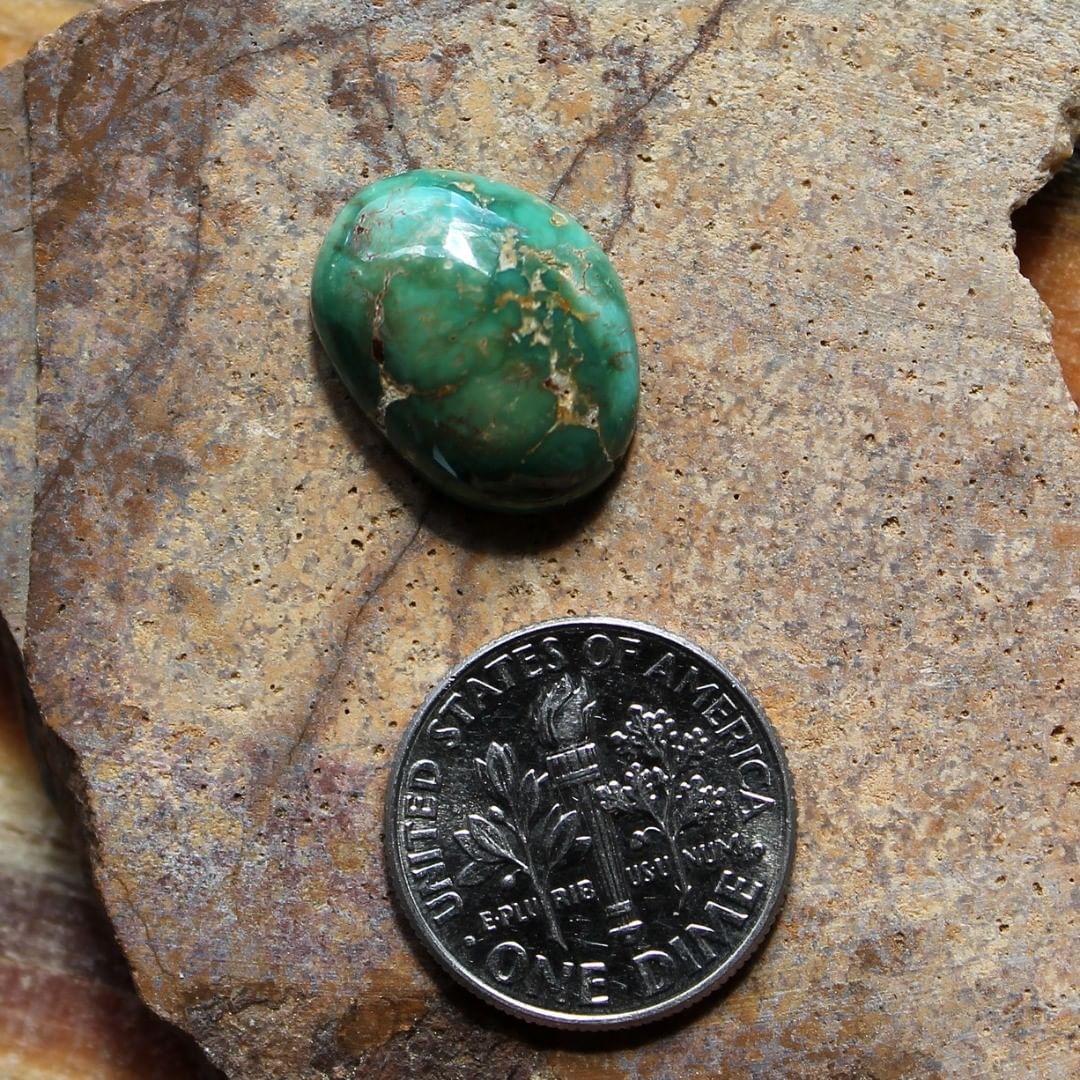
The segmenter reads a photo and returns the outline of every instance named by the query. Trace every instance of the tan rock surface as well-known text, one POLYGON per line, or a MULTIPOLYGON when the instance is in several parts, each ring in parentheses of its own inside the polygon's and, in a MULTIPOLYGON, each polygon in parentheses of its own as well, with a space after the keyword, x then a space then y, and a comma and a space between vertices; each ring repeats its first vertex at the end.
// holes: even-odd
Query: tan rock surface
POLYGON ((208 5, 167 2, 108 8, 57 35, 29 61, 40 371, 40 484, 32 559, 28 655, 55 767, 65 776, 89 835, 96 878, 144 996, 237 1077, 464 1076, 959 1075, 1068 1076, 1075 1072, 1074 880, 1077 543, 1076 426, 1036 296, 1015 268, 1008 213, 1069 149, 1064 112, 1080 94, 1072 3, 1011 6, 792 4, 521 6, 381 3, 374 12, 315 3, 208 5), (387 758, 413 709, 449 664, 500 631, 573 611, 643 616, 698 640, 747 678, 785 739, 800 798, 802 833, 792 892, 770 945, 732 989, 680 1022, 586 1043, 493 1019, 433 974, 405 937, 386 894, 377 835, 387 758), (337 205, 364 179, 416 163, 472 168, 555 195, 610 246, 640 326, 646 379, 641 434, 609 499, 557 522, 508 521, 450 506, 407 475, 348 402, 314 346, 305 308, 310 261, 337 205))

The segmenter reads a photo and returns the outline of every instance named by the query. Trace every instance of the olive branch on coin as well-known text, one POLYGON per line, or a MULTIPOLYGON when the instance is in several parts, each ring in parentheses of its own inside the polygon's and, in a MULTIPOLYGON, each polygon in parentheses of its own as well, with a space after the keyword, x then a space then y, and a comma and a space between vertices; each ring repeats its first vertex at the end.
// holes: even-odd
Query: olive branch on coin
POLYGON ((459 885, 475 885, 486 881, 498 870, 504 870, 498 884, 505 888, 512 886, 520 874, 524 874, 536 892, 548 936, 563 948, 567 947, 551 900, 550 874, 568 859, 572 851, 582 852, 590 843, 589 836, 577 836, 578 814, 574 809, 564 810, 559 802, 550 803, 546 811, 540 809, 547 802, 548 774, 530 769, 521 777, 512 747, 492 741, 484 758, 474 758, 481 779, 503 805, 492 804, 485 815, 474 813, 468 816, 468 828, 456 831, 453 836, 471 859, 455 876, 459 885))
POLYGON ((632 705, 624 724, 609 735, 617 757, 625 768, 623 778, 597 786, 596 792, 605 810, 637 816, 650 824, 634 834, 630 846, 641 846, 654 837, 662 838, 668 850, 681 897, 684 901, 691 888, 680 843, 681 834, 692 825, 712 821, 725 813, 725 787, 707 783, 696 767, 710 752, 712 738, 699 726, 683 731, 664 709, 649 711, 638 705, 632 705))

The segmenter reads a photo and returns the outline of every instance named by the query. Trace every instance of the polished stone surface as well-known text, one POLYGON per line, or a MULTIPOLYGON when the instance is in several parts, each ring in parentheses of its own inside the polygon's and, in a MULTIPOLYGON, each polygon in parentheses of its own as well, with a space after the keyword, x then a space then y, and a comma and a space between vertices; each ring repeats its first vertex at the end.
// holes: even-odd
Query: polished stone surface
POLYGON ((465 502, 501 509, 536 510, 563 504, 591 492, 609 476, 632 438, 639 396, 637 347, 625 296, 612 264, 597 243, 565 212, 525 191, 475 175, 441 170, 415 170, 373 183, 359 192, 336 218, 319 255, 312 280, 312 312, 319 337, 349 391, 397 449, 437 487, 465 502))

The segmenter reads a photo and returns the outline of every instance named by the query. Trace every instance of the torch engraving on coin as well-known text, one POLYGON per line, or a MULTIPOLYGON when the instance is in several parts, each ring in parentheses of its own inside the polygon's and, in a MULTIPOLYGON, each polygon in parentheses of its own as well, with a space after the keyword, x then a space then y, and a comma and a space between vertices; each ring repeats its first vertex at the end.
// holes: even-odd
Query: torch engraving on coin
POLYGON ((590 695, 586 681, 563 674, 541 695, 534 712, 541 744, 547 749, 546 764, 554 786, 567 792, 580 808, 581 814, 591 833, 608 935, 631 935, 641 927, 641 920, 635 917, 616 832, 603 810, 599 800, 601 774, 595 743, 592 739, 592 714, 597 703, 590 695))
POLYGON ((454 976, 497 1005, 528 1019, 561 1026, 598 1027, 636 1023, 673 1012, 706 994, 740 967, 771 926, 786 887, 795 839, 792 784, 778 739, 756 703, 723 666, 684 640, 643 624, 611 619, 572 619, 531 627, 490 644, 446 677, 416 714, 397 755, 387 795, 387 852, 390 875, 419 936, 454 976))

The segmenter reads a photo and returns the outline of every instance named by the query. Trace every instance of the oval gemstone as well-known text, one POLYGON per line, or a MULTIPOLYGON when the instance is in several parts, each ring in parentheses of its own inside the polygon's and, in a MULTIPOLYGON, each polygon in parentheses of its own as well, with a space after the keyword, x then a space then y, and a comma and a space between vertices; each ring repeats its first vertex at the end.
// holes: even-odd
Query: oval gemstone
POLYGON ((353 197, 334 221, 318 256, 312 280, 311 303, 315 329, 343 383, 394 447, 439 489, 470 504, 525 512, 560 505, 589 493, 609 476, 632 440, 639 395, 638 349, 625 296, 610 260, 579 223, 557 207, 525 191, 475 175, 449 171, 415 170, 370 184, 353 197))

